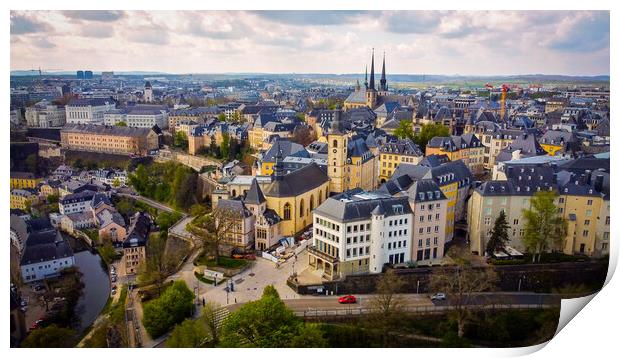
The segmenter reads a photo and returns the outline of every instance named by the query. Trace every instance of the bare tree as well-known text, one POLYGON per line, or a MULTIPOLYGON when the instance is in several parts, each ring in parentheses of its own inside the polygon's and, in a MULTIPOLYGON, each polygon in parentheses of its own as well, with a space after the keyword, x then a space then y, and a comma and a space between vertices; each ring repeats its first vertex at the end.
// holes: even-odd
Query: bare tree
POLYGON ((377 324, 383 326, 389 326, 395 319, 399 317, 402 312, 404 304, 402 297, 398 295, 402 290, 405 283, 403 279, 396 274, 391 268, 383 276, 379 281, 377 285, 376 293, 371 300, 370 304, 373 311, 373 321, 377 324))
POLYGON ((234 239, 234 235, 237 231, 239 224, 241 226, 242 214, 231 208, 218 206, 210 213, 197 218, 191 223, 187 225, 188 231, 200 238, 205 249, 211 252, 215 260, 216 264, 219 264, 220 253, 220 249, 223 244, 230 242, 234 239))
POLYGON ((158 290, 158 294, 161 295, 163 284, 171 269, 171 262, 165 251, 166 247, 166 240, 157 234, 151 234, 147 242, 146 253, 146 263, 140 267, 138 280, 144 283, 152 283, 156 285, 158 290))
POLYGON ((496 284, 498 280, 497 275, 493 269, 485 268, 472 268, 467 261, 463 260, 464 250, 456 249, 452 256, 457 265, 443 268, 438 272, 432 274, 430 285, 436 292, 441 292, 445 293, 452 308, 450 314, 457 324, 459 337, 463 337, 466 325, 472 316, 471 306, 474 302, 474 294, 492 289, 496 284))

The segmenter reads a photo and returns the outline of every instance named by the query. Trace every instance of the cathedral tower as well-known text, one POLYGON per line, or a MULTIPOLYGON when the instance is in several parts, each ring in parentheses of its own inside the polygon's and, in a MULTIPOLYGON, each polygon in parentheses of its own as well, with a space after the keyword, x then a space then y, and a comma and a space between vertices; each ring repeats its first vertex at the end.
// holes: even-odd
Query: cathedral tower
POLYGON ((382 71, 379 88, 379 93, 378 91, 379 96, 383 96, 387 95, 388 91, 388 87, 387 83, 385 67, 385 53, 384 51, 383 58, 382 71))
POLYGON ((375 88, 375 84, 374 61, 374 48, 372 52, 371 63, 370 82, 366 92, 366 104, 369 108, 374 109, 376 105, 377 101, 377 92, 375 88))

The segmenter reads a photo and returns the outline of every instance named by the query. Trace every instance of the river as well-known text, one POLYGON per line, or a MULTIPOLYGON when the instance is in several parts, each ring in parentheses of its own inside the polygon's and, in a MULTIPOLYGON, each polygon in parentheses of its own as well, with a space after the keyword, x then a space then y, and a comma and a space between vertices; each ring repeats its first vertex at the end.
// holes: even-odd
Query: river
POLYGON ((100 256, 88 250, 75 253, 76 266, 83 275, 82 280, 84 287, 80 298, 77 305, 76 312, 80 319, 79 331, 80 333, 90 325, 92 324, 106 304, 111 290, 108 274, 103 268, 100 256))

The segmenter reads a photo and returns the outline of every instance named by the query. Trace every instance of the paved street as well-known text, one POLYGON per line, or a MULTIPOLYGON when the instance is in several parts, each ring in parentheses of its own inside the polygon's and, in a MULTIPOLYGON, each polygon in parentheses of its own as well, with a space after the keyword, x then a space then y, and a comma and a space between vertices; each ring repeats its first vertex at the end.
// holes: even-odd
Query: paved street
POLYGON ((296 299, 301 297, 288 286, 287 287, 286 281, 293 271, 293 262, 295 271, 298 272, 305 269, 308 265, 307 251, 304 250, 297 258, 297 261, 293 258, 282 264, 277 269, 275 263, 262 258, 258 258, 253 263, 251 268, 232 278, 234 285, 234 292, 227 293, 224 289, 226 285, 222 284, 216 287, 202 283, 195 278, 192 272, 192 281, 186 281, 191 288, 195 288, 199 281, 200 299, 204 298, 208 301, 215 302, 223 306, 227 305, 227 295, 228 297, 228 304, 242 303, 261 298, 264 287, 268 285, 273 285, 278 291, 282 299, 296 299))

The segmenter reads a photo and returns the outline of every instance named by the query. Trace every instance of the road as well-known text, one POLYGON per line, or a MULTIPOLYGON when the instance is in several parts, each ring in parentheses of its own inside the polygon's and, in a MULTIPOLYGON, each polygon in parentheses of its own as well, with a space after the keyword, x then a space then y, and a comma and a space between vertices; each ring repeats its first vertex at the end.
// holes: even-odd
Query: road
MULTIPOLYGON (((469 305, 511 304, 515 305, 560 305, 560 296, 551 294, 540 294, 525 292, 495 292, 493 293, 478 293, 471 296, 467 303, 469 305)), ((356 304, 340 304, 338 301, 338 296, 301 296, 296 299, 283 299, 283 302, 292 310, 298 313, 315 310, 359 309, 367 309, 372 307, 372 299, 374 295, 355 295, 358 300, 356 304)), ((422 307, 434 307, 449 306, 453 303, 449 298, 445 301, 432 301, 427 294, 403 294, 398 296, 403 300, 403 304, 405 308, 422 307)), ((230 305, 228 307, 230 311, 234 311, 243 305, 239 303, 230 305)))

